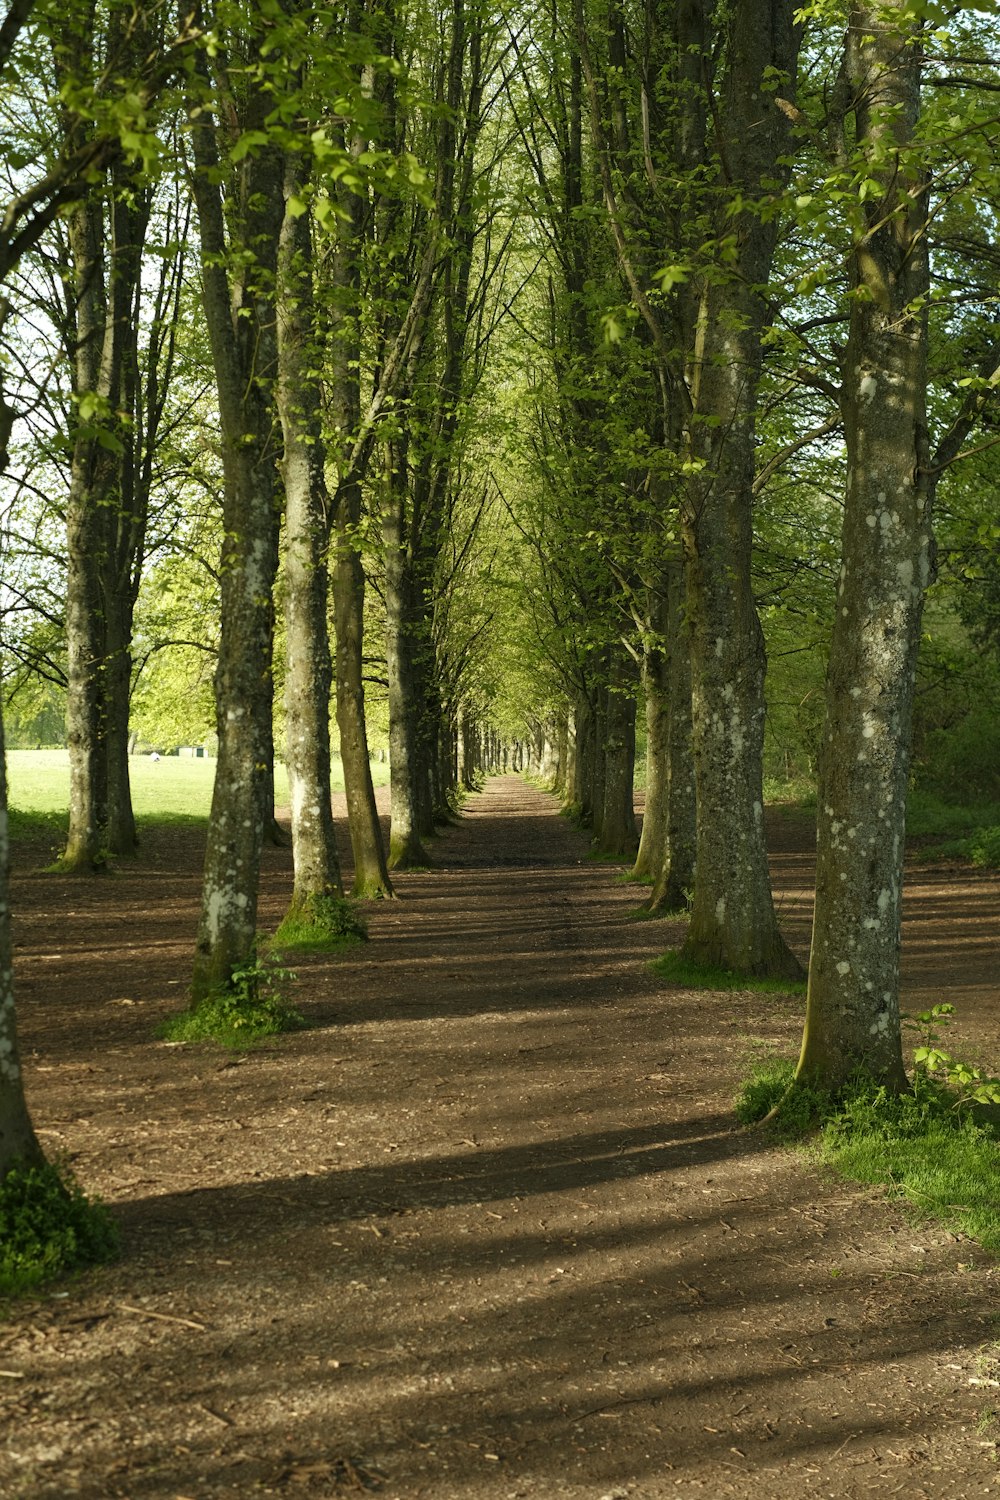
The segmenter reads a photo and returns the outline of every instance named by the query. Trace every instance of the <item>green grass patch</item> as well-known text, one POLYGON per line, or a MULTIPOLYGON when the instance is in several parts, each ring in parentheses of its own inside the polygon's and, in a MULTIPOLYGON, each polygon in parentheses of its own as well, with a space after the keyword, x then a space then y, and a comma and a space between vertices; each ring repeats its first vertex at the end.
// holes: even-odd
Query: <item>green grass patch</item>
POLYGON ((990 1251, 1000 1250, 1000 1204, 995 1187, 1000 1177, 1000 1139, 995 1128, 982 1123, 957 1092, 936 1082, 918 1069, 911 1094, 892 1095, 869 1079, 857 1079, 838 1098, 811 1088, 791 1088, 796 1066, 790 1059, 769 1058, 753 1068, 736 1101, 736 1115, 745 1125, 760 1120, 776 1108, 775 1129, 784 1138, 809 1136, 808 1153, 846 1179, 885 1187, 890 1194, 905 1199, 922 1213, 975 1238, 990 1251))
POLYGON ((282 989, 296 978, 295 974, 282 966, 279 954, 269 954, 265 957, 255 956, 234 970, 229 988, 207 998, 194 1008, 168 1019, 158 1030, 159 1038, 172 1043, 212 1041, 233 1050, 244 1050, 274 1035, 304 1029, 307 1024, 303 1016, 285 1001, 282 989))
POLYGON ((64 842, 66 834, 66 813, 59 811, 48 811, 10 807, 9 812, 9 831, 12 841, 39 841, 44 840, 51 843, 64 842))
POLYGON ((298 951, 330 951, 364 942, 368 937, 367 922, 357 902, 345 897, 319 895, 288 912, 272 938, 272 944, 298 951))
POLYGON ((781 978, 760 978, 746 975, 721 967, 697 964, 683 957, 680 950, 671 950, 652 962, 651 967, 658 976, 670 983, 685 988, 730 991, 742 990, 786 994, 805 993, 806 981, 781 978))
MULTIPOLYGON (((210 810, 216 764, 214 759, 167 755, 155 762, 148 756, 134 756, 128 761, 134 811, 138 819, 162 823, 204 821, 210 810)), ((34 751, 8 750, 9 799, 13 810, 12 837, 35 831, 50 832, 48 820, 51 816, 55 837, 62 836, 69 803, 69 759, 67 749, 34 751), (40 824, 32 821, 41 814, 46 820, 40 824)), ((289 798, 287 774, 283 763, 275 761, 275 801, 279 808, 286 806, 289 798)), ((375 761, 371 766, 375 786, 387 783, 389 764, 375 761)), ((342 766, 339 756, 333 758, 332 791, 344 790, 342 766)))
POLYGON ((0 1186, 0 1297, 7 1298, 20 1295, 77 1268, 114 1259, 118 1252, 118 1229, 107 1208, 97 1200, 87 1198, 70 1172, 58 1164, 44 1163, 36 1166, 11 1168, 0 1186))

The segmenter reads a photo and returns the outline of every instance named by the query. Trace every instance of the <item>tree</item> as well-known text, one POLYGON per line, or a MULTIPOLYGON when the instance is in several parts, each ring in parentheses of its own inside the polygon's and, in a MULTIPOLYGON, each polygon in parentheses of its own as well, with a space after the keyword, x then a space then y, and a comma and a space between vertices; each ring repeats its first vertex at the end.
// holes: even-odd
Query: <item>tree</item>
MULTIPOLYGON (((149 100, 174 66, 170 47, 156 50, 145 59, 139 80, 119 79, 104 91, 89 92, 86 85, 76 93, 77 110, 100 110, 101 126, 81 148, 64 151, 45 173, 12 195, 0 220, 0 287, 61 211, 86 193, 88 172, 124 154, 130 130, 135 149, 151 149, 144 116, 149 100)), ((36 1164, 43 1159, 27 1110, 17 1046, 8 888, 9 832, 2 717, 0 713, 0 1182, 15 1166, 36 1164)), ((15 68, 17 48, 36 43, 29 28, 36 19, 44 30, 57 20, 46 7, 33 7, 29 0, 15 0, 0 25, 0 78, 9 83, 15 68)), ((0 390, 0 473, 6 468, 13 415, 0 390)), ((4 302, 0 318, 7 312, 4 302)))
POLYGON ((198 12, 198 23, 219 26, 213 78, 205 54, 198 55, 189 75, 188 109, 193 163, 192 185, 199 225, 203 303, 217 385, 225 483, 221 569, 221 630, 216 682, 218 758, 210 818, 192 990, 193 1007, 230 986, 233 971, 255 953, 258 870, 265 824, 271 818, 273 598, 279 522, 276 310, 278 245, 284 213, 284 157, 279 143, 266 128, 274 105, 266 53, 275 39, 271 23, 256 11, 226 26, 224 17, 198 12))
POLYGON ((330 698, 332 671, 327 621, 328 597, 328 553, 332 507, 325 477, 325 446, 322 441, 320 384, 315 374, 318 353, 312 285, 313 246, 310 222, 303 199, 303 169, 300 152, 285 154, 285 211, 278 261, 279 290, 278 403, 284 439, 282 463, 286 509, 284 568, 284 595, 287 662, 285 685, 286 754, 291 804, 293 858, 295 877, 289 916, 300 922, 319 922, 326 898, 343 896, 330 799, 330 698))
MULTIPOLYGON (((953 462, 982 407, 978 394, 966 399, 933 453, 928 436, 928 306, 931 275, 928 238, 932 215, 932 161, 920 101, 925 39, 917 10, 900 0, 851 7, 834 107, 838 168, 860 185, 860 206, 850 215, 850 318, 842 392, 847 461, 842 560, 827 682, 827 716, 819 770, 816 904, 805 1031, 797 1076, 838 1088, 859 1068, 895 1090, 906 1086, 899 1021, 899 948, 903 850, 913 697, 924 597, 932 572, 932 508, 939 475, 953 462)), ((994 344, 984 359, 981 383, 996 382, 1000 349, 994 344)))
MULTIPOLYGON (((67 739, 70 755, 69 829, 60 867, 74 871, 102 866, 108 853, 131 853, 136 845, 136 833, 129 789, 127 755, 132 623, 147 507, 134 454, 146 432, 138 402, 140 392, 139 309, 144 243, 150 219, 152 190, 138 167, 115 157, 100 180, 66 210, 68 252, 72 269, 67 322, 75 416, 67 515, 66 626, 67 662, 67 739)), ((55 48, 57 80, 63 85, 83 66, 93 75, 98 47, 110 57, 136 63, 149 39, 129 27, 123 13, 112 10, 106 38, 94 37, 92 16, 84 14, 55 48)), ((81 149, 94 130, 65 107, 60 112, 69 152, 81 149)))

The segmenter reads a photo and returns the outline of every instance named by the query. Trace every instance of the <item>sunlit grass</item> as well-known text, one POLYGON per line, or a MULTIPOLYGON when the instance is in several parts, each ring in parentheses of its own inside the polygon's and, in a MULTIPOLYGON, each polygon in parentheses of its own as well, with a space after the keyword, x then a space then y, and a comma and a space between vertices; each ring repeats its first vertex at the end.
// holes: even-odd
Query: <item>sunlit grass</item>
POLYGON ((776 1131, 785 1138, 806 1136, 809 1153, 846 1179, 884 1187, 892 1195, 909 1201, 917 1211, 976 1238, 986 1249, 1000 1250, 1000 1207, 995 1186, 1000 1178, 1000 1145, 995 1124, 988 1124, 985 1112, 960 1111, 955 1094, 917 1075, 912 1094, 892 1096, 869 1080, 860 1079, 837 1098, 813 1089, 791 1087, 796 1065, 789 1059, 769 1058, 752 1069, 736 1102, 736 1114, 743 1124, 761 1120, 774 1108, 776 1131))
MULTIPOLYGON (((166 756, 154 761, 147 755, 130 757, 129 769, 134 811, 139 819, 170 821, 207 818, 210 809, 216 762, 207 758, 166 756)), ((67 749, 47 750, 14 750, 8 752, 9 799, 13 810, 22 816, 11 819, 15 838, 26 822, 46 831, 59 829, 59 819, 67 814, 69 797, 69 761, 67 749)), ((279 808, 288 804, 288 779, 283 763, 275 762, 275 800, 279 808)), ((344 785, 340 756, 334 756, 332 790, 342 792, 344 785)), ((381 785, 388 781, 388 763, 372 762, 374 784, 381 785)))

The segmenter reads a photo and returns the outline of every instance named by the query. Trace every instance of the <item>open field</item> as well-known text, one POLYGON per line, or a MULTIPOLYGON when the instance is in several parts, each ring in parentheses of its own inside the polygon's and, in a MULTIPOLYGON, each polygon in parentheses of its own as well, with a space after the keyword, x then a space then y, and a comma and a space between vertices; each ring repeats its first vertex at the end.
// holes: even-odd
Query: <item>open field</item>
MULTIPOLYGON (((130 775, 134 810, 138 818, 208 817, 216 764, 214 759, 171 756, 155 761, 146 755, 130 757, 130 775)), ((63 813, 68 807, 69 785, 68 750, 10 750, 7 755, 11 806, 24 813, 63 813)), ((283 763, 275 761, 275 798, 277 807, 288 805, 288 777, 283 763)), ((343 791, 343 774, 339 756, 334 756, 332 786, 335 792, 343 791)), ((372 762, 372 771, 376 786, 388 781, 388 763, 372 762)))

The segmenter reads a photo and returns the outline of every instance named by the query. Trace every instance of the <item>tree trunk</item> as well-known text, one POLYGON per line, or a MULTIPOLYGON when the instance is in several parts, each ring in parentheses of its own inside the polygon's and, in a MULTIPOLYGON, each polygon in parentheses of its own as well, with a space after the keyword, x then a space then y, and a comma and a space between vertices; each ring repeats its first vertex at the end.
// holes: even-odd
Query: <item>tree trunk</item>
POLYGON ((9 835, 8 802, 2 712, 0 712, 0 1184, 13 1166, 41 1164, 44 1158, 33 1128, 26 1102, 17 1039, 9 897, 9 835))
MULTIPOLYGON (((113 504, 118 490, 119 456, 100 444, 94 432, 95 422, 82 418, 74 441, 67 511, 66 637, 67 655, 66 732, 70 771, 69 822, 66 846, 58 865, 64 870, 100 869, 106 863, 107 783, 104 734, 106 709, 103 693, 104 629, 100 572, 108 541, 104 505, 113 504)), ((104 258, 103 202, 95 195, 73 206, 68 216, 68 235, 73 272, 74 310, 73 391, 78 400, 109 399, 113 396, 103 358, 108 321, 104 258)))
POLYGON ((337 558, 334 593, 337 690, 337 718, 354 864, 354 894, 362 899, 391 898, 395 893, 389 876, 375 798, 366 730, 363 670, 363 620, 365 580, 361 559, 350 536, 350 527, 337 527, 337 558))
MULTIPOLYGON (((277 371, 275 295, 278 245, 283 217, 283 157, 274 146, 257 147, 242 157, 226 195, 229 218, 224 218, 214 126, 201 98, 194 100, 191 134, 195 156, 194 190, 200 226, 204 310, 216 374, 225 483, 221 569, 221 637, 215 682, 218 736, 218 757, 209 826, 192 990, 192 1005, 230 987, 234 970, 254 957, 260 856, 265 823, 273 814, 270 795, 273 622, 273 588, 277 563, 277 462, 279 443, 275 398, 277 371)), ((241 129, 259 131, 274 104, 270 95, 254 83, 242 98, 241 129)))
MULTIPOLYGON (((331 803, 330 706, 332 671, 327 620, 331 501, 326 486, 319 389, 314 372, 318 357, 312 282, 313 248, 308 215, 285 211, 279 258, 278 400, 283 436, 283 472, 286 507, 284 574, 285 629, 287 658, 285 687, 286 763, 289 781, 294 880, 290 914, 306 916, 318 898, 343 895, 331 803)), ((286 163, 286 199, 302 196, 298 159, 290 155, 286 163)))
POLYGON ((129 714, 131 683, 131 606, 129 602, 126 625, 119 620, 109 619, 109 630, 106 640, 107 653, 104 674, 106 711, 105 728, 105 751, 107 786, 107 847, 111 854, 126 855, 134 853, 139 843, 131 796, 129 766, 129 714))
MULTIPOLYGON (((145 494, 138 488, 136 456, 144 439, 152 442, 136 402, 143 253, 152 197, 136 168, 118 160, 67 215, 73 293, 70 360, 78 426, 74 436, 67 518, 66 636, 67 640, 67 740, 70 764, 69 829, 61 869, 101 869, 109 853, 133 853, 137 842, 131 802, 127 753, 132 621, 146 520, 145 494)), ((108 34, 101 41, 112 55, 137 57, 143 52, 145 21, 127 29, 121 15, 107 17, 108 34)), ((66 55, 93 54, 96 40, 91 28, 75 34, 66 55)), ((68 112, 64 116, 65 143, 80 147, 85 127, 68 112)), ((66 60, 57 52, 56 71, 61 78, 66 60)))
POLYGON ((589 803, 594 745, 594 721, 590 703, 582 692, 577 694, 574 716, 574 726, 570 810, 585 824, 591 820, 592 809, 589 803))
POLYGON ((662 590, 655 593, 650 589, 649 625, 644 644, 641 674, 647 737, 645 799, 640 842, 631 877, 638 881, 654 881, 665 866, 667 835, 667 767, 670 714, 669 681, 669 664, 672 642, 668 641, 667 603, 662 590))
MULTIPOLYGON (((107 538, 100 575, 103 601, 104 653, 104 722, 107 802, 106 847, 115 855, 132 855, 139 844, 131 796, 128 752, 134 612, 141 577, 153 473, 152 458, 157 442, 161 408, 145 406, 141 400, 140 357, 140 308, 143 286, 143 257, 152 205, 152 190, 141 184, 138 170, 118 162, 112 172, 111 234, 113 253, 109 268, 108 329, 105 341, 114 344, 108 390, 112 404, 131 415, 131 421, 119 421, 117 434, 122 448, 116 467, 118 484, 113 507, 104 496, 107 538)), ((173 347, 166 350, 153 343, 144 352, 147 389, 170 376, 173 347)))
MULTIPOLYGON (((762 775, 765 651, 751 586, 752 509, 757 395, 761 365, 761 338, 769 316, 762 291, 771 273, 777 221, 746 211, 727 222, 739 238, 738 275, 710 276, 700 288, 689 386, 692 410, 687 432, 687 461, 698 471, 687 485, 683 510, 685 544, 688 557, 687 604, 691 627, 694 756, 697 790, 697 863, 691 920, 683 950, 687 959, 752 975, 799 976, 802 969, 779 932, 773 908, 763 827, 762 775)), ((769 69, 780 69, 790 93, 795 74, 798 39, 792 20, 794 0, 782 0, 762 15, 746 6, 736 10, 729 22, 729 61, 720 102, 721 129, 732 183, 750 198, 772 191, 764 185, 784 170, 777 164, 787 142, 786 120, 763 83, 769 69)))
POLYGON ((417 713, 417 687, 412 640, 412 613, 404 531, 404 497, 397 472, 388 476, 389 494, 383 517, 385 551, 386 657, 388 681, 391 815, 389 869, 427 865, 428 858, 419 833, 417 713))
POLYGON ((905 1087, 898 998, 901 889, 913 693, 924 592, 930 577, 932 488, 925 418, 927 367, 927 195, 913 143, 921 99, 918 24, 901 0, 854 8, 844 58, 866 176, 880 184, 883 196, 864 203, 869 231, 855 243, 850 325, 842 400, 847 451, 847 482, 841 570, 827 681, 827 720, 819 769, 816 901, 806 1023, 798 1075, 837 1088, 860 1068, 894 1089, 905 1087))
POLYGON ((610 662, 611 680, 605 694, 603 775, 601 789, 601 808, 596 848, 602 854, 622 859, 634 859, 638 838, 634 809, 635 704, 631 686, 632 664, 622 646, 616 644, 612 649, 610 662))
POLYGON ((604 794, 608 725, 608 688, 602 680, 593 690, 593 703, 590 740, 589 777, 585 795, 584 819, 593 831, 594 840, 599 842, 604 808, 604 794))
POLYGON ((565 707, 560 709, 558 718, 559 774, 554 790, 564 803, 570 794, 574 776, 574 740, 569 709, 565 707))
POLYGON ((652 912, 666 914, 684 911, 694 889, 697 823, 696 818, 696 792, 692 745, 691 663, 685 603, 684 573, 678 565, 668 572, 666 597, 668 638, 667 696, 669 708, 665 751, 664 792, 665 837, 662 863, 646 906, 652 912))

